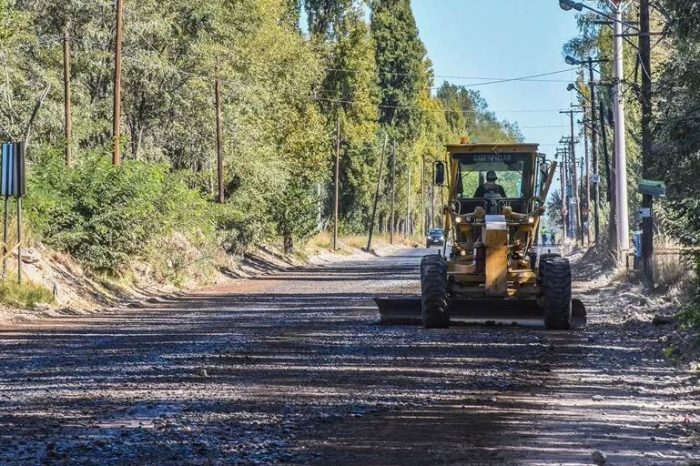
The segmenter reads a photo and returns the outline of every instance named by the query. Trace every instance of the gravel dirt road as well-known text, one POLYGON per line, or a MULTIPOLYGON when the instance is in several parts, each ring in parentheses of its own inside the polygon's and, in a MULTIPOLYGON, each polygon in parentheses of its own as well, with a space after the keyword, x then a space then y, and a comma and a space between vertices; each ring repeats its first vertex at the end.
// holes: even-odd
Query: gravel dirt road
POLYGON ((372 299, 376 294, 417 291, 418 262, 426 250, 404 250, 392 256, 291 271, 234 283, 142 309, 122 309, 89 316, 48 319, 1 329, 0 336, 0 464, 266 464, 283 463, 336 465, 513 464, 591 464, 594 450, 606 454, 608 464, 684 464, 700 459, 698 375, 670 364, 663 356, 662 328, 624 318, 625 307, 617 289, 578 281, 575 286, 589 309, 589 326, 570 332, 546 332, 538 329, 468 327, 429 331, 416 327, 381 327, 372 299))

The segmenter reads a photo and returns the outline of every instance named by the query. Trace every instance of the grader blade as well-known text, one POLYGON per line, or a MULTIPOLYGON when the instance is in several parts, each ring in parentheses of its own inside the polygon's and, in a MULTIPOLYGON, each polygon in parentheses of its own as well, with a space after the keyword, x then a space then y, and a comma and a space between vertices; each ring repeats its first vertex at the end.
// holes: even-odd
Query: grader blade
POLYGON ((386 325, 422 325, 421 308, 421 298, 416 296, 398 296, 394 297, 375 298, 374 300, 379 309, 380 317, 380 323, 386 325))
MULTIPOLYGON (((450 325, 488 325, 538 327, 543 326, 543 310, 534 300, 469 299, 454 299, 449 301, 450 317, 450 325)), ((374 298, 380 313, 380 323, 384 325, 422 325, 421 298, 417 296, 393 296, 374 298)), ((585 325, 587 321, 586 310, 582 302, 575 298, 572 302, 572 327, 579 327, 585 325)))

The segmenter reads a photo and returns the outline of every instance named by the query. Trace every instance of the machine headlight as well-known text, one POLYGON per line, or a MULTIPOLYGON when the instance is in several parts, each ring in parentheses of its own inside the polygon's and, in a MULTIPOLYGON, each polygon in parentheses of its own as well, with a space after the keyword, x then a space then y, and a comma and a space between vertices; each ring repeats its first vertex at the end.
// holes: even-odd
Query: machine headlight
POLYGON ((461 218, 463 217, 457 216, 455 218, 455 223, 462 223, 463 219, 461 218))

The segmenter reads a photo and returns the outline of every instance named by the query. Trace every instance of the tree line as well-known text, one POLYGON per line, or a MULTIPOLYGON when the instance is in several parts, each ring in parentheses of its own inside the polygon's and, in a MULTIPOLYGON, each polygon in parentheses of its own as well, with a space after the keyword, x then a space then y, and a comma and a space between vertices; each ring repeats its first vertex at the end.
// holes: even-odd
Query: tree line
MULTIPOLYGON (((627 133, 628 178, 630 199, 630 224, 635 231, 642 221, 639 212, 642 199, 637 188, 645 170, 647 178, 665 181, 667 188, 667 197, 655 205, 656 233, 661 233, 690 248, 697 248, 700 243, 700 218, 697 214, 700 203, 700 84, 700 10, 700 2, 681 0, 659 0, 650 2, 651 48, 651 69, 645 70, 642 64, 634 28, 630 29, 624 45, 625 63, 624 77, 627 133), (652 114, 651 123, 653 142, 651 157, 643 161, 641 146, 642 106, 642 73, 649 73, 652 80, 652 114)), ((588 57, 605 60, 612 57, 613 30, 592 14, 579 15, 579 35, 564 46, 564 53, 585 61, 588 57)), ((614 81, 611 61, 605 61, 597 65, 599 72, 596 91, 606 110, 599 122, 598 132, 606 132, 607 141, 612 141, 612 111, 613 99, 609 84, 614 81)), ((615 169, 613 159, 606 165, 601 157, 601 196, 604 212, 610 211, 609 187, 604 173, 615 169)), ((633 1, 625 13, 625 20, 633 26, 639 23, 640 13, 633 1)), ((579 102, 586 105, 590 90, 587 77, 582 74, 577 85, 583 92, 579 102)), ((598 153, 603 154, 602 138, 598 138, 598 153)), ((698 255, 692 255, 696 267, 700 267, 698 255)), ((604 10, 607 6, 607 2, 602 1, 596 6, 604 10)))
POLYGON ((368 231, 375 187, 381 170, 377 229, 416 232, 431 222, 419 201, 428 194, 426 166, 443 155, 440 145, 468 135, 475 141, 516 141, 522 138, 516 125, 499 121, 478 92, 445 82, 436 90, 432 69, 408 0, 219 0, 125 1, 122 94, 122 142, 126 169, 111 168, 107 162, 112 140, 112 77, 114 70, 115 2, 28 0, 0 0, 0 61, 4 71, 0 84, 0 136, 5 140, 27 139, 31 187, 26 203, 33 238, 70 252, 97 269, 115 269, 174 231, 186 230, 191 240, 204 237, 233 251, 282 236, 288 250, 320 229, 331 227, 335 150, 340 149, 340 231, 348 234, 368 231), (214 83, 220 80, 222 97, 225 206, 213 206, 216 177, 214 83), (72 137, 67 139, 64 132, 65 78, 71 78, 72 137), (72 150, 71 167, 65 166, 66 145, 72 150), (64 76, 66 49, 70 59, 70 76, 64 76), (392 182, 395 198, 393 216, 389 200, 392 182), (169 205, 153 214, 153 204, 169 205))

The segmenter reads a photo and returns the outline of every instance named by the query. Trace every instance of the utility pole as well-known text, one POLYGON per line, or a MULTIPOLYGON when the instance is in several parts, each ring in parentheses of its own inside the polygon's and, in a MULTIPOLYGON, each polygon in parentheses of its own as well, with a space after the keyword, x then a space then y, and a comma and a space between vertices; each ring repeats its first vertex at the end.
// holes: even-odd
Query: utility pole
POLYGON ((562 150, 562 160, 561 175, 563 182, 563 195, 562 202, 565 219, 564 223, 566 227, 564 231, 564 237, 568 238, 571 233, 570 222, 570 211, 569 206, 570 204, 569 199, 570 195, 569 182, 569 166, 568 157, 569 149, 568 146, 562 150))
POLYGON ((623 61, 623 5, 618 1, 613 1, 615 18, 614 25, 615 34, 614 41, 614 68, 615 78, 614 93, 615 115, 615 168, 614 172, 617 231, 617 241, 618 261, 622 261, 629 248, 629 241, 627 177, 625 113, 623 87, 624 72, 623 61))
POLYGON ((380 192, 381 182, 382 178, 385 159, 386 150, 388 142, 388 136, 389 135, 385 134, 381 157, 381 162, 379 168, 379 173, 377 179, 375 194, 372 213, 370 226, 369 228, 368 241, 366 251, 369 252, 371 251, 371 246, 377 211, 380 192))
MULTIPOLYGON (((649 0, 640 0, 640 25, 639 46, 640 62, 642 70, 641 103, 642 116, 641 120, 642 134, 642 175, 644 179, 652 178, 650 173, 653 145, 651 126, 652 112, 652 91, 650 33, 650 9, 649 0)), ((654 271, 653 256, 654 252, 653 237, 653 196, 644 193, 642 201, 642 242, 641 247, 643 278, 644 284, 648 291, 654 288, 654 271)))
POLYGON ((70 167, 72 163, 72 113, 71 78, 70 47, 70 35, 69 24, 66 24, 64 32, 63 49, 64 73, 64 124, 65 146, 65 160, 66 166, 70 167))
POLYGON ((333 243, 333 247, 334 251, 337 250, 339 211, 339 185, 340 163, 340 120, 337 116, 336 141, 335 175, 334 198, 334 220, 333 243))
POLYGON ((410 214, 411 208, 411 186, 412 176, 410 168, 408 170, 408 179, 407 202, 406 223, 404 231, 406 237, 410 237, 411 233, 411 229, 410 222, 411 218, 410 214))
POLYGON ((392 149, 392 163, 391 186, 391 201, 390 224, 389 228, 390 236, 390 244, 393 244, 394 240, 395 208, 395 172, 396 164, 396 142, 394 139, 392 149))
MULTIPOLYGON (((590 56, 588 59, 589 75, 589 85, 591 101, 591 152, 594 177, 593 189, 594 205, 594 233, 596 245, 598 243, 600 235, 599 210, 600 196, 600 181, 597 140, 596 119, 595 115, 597 110, 596 103, 596 92, 594 78, 593 61, 590 56)), ((601 119, 601 131, 604 131, 604 126, 601 119)))
POLYGON ((589 149, 587 128, 585 123, 587 112, 587 107, 584 103, 583 108, 584 121, 583 126, 584 148, 584 158, 585 180, 585 186, 584 184, 586 199, 586 213, 587 225, 585 229, 586 233, 586 244, 590 246, 591 242, 590 228, 591 220, 591 188, 589 168, 589 149))
POLYGON ((121 140, 120 136, 121 132, 121 85, 122 63, 123 22, 123 0, 116 0, 116 21, 115 44, 115 59, 114 82, 113 126, 113 142, 114 140, 112 165, 121 165, 121 140))
POLYGON ((427 225, 425 199, 425 159, 423 156, 422 160, 421 171, 421 205, 420 209, 421 215, 421 221, 420 223, 422 234, 425 235, 427 234, 426 227, 427 225))
POLYGON ((568 114, 570 119, 570 140, 569 140, 571 168, 572 181, 572 193, 574 202, 573 203, 575 208, 573 213, 575 225, 575 230, 574 232, 577 244, 581 244, 583 241, 583 237, 581 223, 579 190, 576 161, 576 153, 575 148, 576 142, 575 137, 574 114, 577 113, 581 113, 581 111, 570 110, 566 111, 560 111, 561 114, 568 114))
POLYGON ((599 103, 600 118, 604 160, 606 172, 607 192, 607 200, 610 206, 609 217, 608 239, 609 243, 609 250, 613 252, 617 252, 617 224, 615 178, 611 164, 608 147, 607 126, 608 119, 606 116, 602 99, 599 103))
POLYGON ((432 183, 432 179, 429 185, 430 193, 430 204, 429 213, 430 217, 429 224, 429 229, 433 229, 434 227, 435 205, 435 191, 433 181, 432 183))
POLYGON ((216 116, 216 133, 217 155, 217 170, 218 192, 218 203, 222 204, 225 202, 224 183, 224 178, 223 171, 224 167, 223 162, 223 122, 221 96, 221 82, 217 75, 215 83, 215 94, 216 116))
POLYGON ((559 150, 558 154, 562 156, 562 162, 560 165, 560 180, 561 200, 562 204, 561 209, 561 218, 563 233, 562 238, 567 238, 567 198, 568 198, 566 190, 566 173, 565 175, 566 159, 565 150, 559 150))

